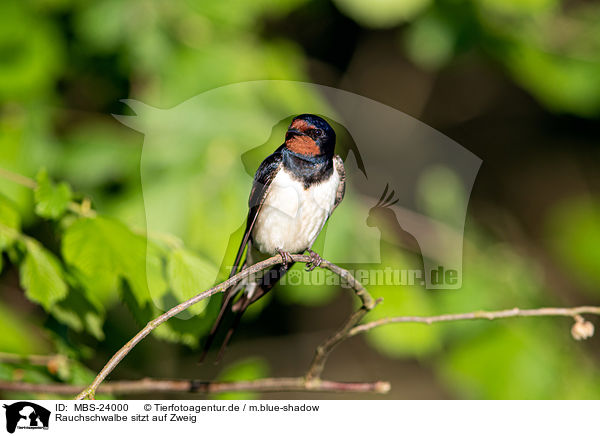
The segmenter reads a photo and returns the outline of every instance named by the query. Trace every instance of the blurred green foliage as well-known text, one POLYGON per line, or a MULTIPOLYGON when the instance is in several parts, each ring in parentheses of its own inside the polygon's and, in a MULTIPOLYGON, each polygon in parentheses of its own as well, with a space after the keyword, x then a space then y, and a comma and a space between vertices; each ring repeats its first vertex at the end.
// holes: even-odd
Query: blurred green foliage
MULTIPOLYGON (((258 358, 249 358, 239 361, 234 364, 223 369, 217 378, 217 381, 222 382, 230 382, 240 380, 254 380, 266 377, 268 375, 269 369, 265 361, 258 358)), ((234 393, 226 393, 214 395, 216 399, 230 400, 251 399, 258 399, 258 394, 251 392, 236 392, 234 393)))
POLYGON ((600 253, 598 249, 600 242, 600 204, 597 199, 586 196, 569 199, 558 205, 548 218, 546 232, 548 236, 548 241, 552 251, 570 269, 573 280, 592 296, 598 296, 600 280, 598 276, 600 269, 600 253))
MULTIPOLYGON (((307 0, 203 1, 135 0, 131 1, 9 0, 0 2, 0 167, 36 179, 35 191, 0 177, 0 268, 5 282, 12 264, 17 269, 26 298, 42 307, 39 313, 18 314, 4 298, 0 302, 0 351, 24 354, 47 352, 65 354, 71 363, 57 372, 27 364, 0 364, 0 378, 40 382, 88 383, 94 374, 83 365, 92 355, 86 343, 105 340, 106 314, 123 301, 140 326, 173 305, 208 287, 219 270, 222 254, 209 249, 230 235, 208 230, 243 222, 246 206, 238 200, 248 194, 247 178, 228 175, 238 160, 239 144, 223 141, 192 149, 192 155, 163 154, 148 166, 155 181, 144 185, 144 194, 163 208, 163 228, 185 230, 147 235, 140 175, 141 137, 102 114, 125 111, 118 101, 128 96, 160 107, 171 107, 201 92, 229 83, 257 79, 307 80, 304 53, 294 41, 262 36, 265 20, 285 20, 288 13, 311 6, 307 0), (169 173, 166 158, 187 164, 183 173, 169 173), (205 196, 189 196, 189 183, 205 188, 205 196), (221 161, 222 173, 216 173, 202 163, 221 161), (227 213, 207 207, 217 199, 227 213), (93 199, 94 210, 86 210, 84 197, 93 199), (209 188, 217 184, 223 188, 216 192, 209 188)), ((495 62, 549 110, 593 118, 600 114, 600 5, 593 3, 564 4, 556 0, 444 0, 378 1, 334 0, 340 11, 364 26, 378 28, 401 26, 399 47, 420 67, 435 71, 471 52, 495 62)), ((368 333, 367 340, 375 350, 393 358, 414 358, 429 366, 455 395, 470 398, 599 398, 600 392, 599 366, 569 337, 567 321, 514 320, 489 323, 483 321, 431 326, 394 324, 368 333)), ((470 222, 465 243, 463 290, 432 292, 413 285, 399 289, 374 285, 370 291, 386 300, 369 318, 401 314, 417 315, 561 303, 544 292, 544 280, 535 261, 498 242, 470 222)), ((585 199, 559 207, 546 224, 552 249, 581 282, 597 283, 600 224, 597 200, 585 199)), ((195 347, 212 322, 218 301, 191 307, 185 319, 175 319, 155 330, 157 337, 195 347)), ((361 237, 353 223, 366 206, 349 197, 336 212, 336 228, 327 234, 336 250, 352 250, 361 237)), ((325 305, 341 292, 338 287, 321 285, 306 289, 292 286, 279 288, 274 297, 287 304, 325 305)), ((452 212, 453 198, 460 198, 455 177, 441 169, 431 176, 437 181, 423 184, 420 201, 428 203, 428 190, 442 179, 448 204, 431 204, 452 212)), ((249 360, 222 372, 220 380, 248 379, 266 376, 268 369, 262 361, 249 360)), ((259 122, 275 102, 250 98, 239 104, 259 122)), ((397 252, 382 253, 391 262, 411 262, 397 252)), ((275 103, 284 105, 299 96, 282 93, 275 103)), ((251 311, 257 313, 268 303, 267 299, 251 311)), ((290 273, 307 274, 298 265, 290 273)), ((597 296, 597 286, 590 286, 590 296, 597 296)), ((119 346, 127 337, 112 338, 119 346)))

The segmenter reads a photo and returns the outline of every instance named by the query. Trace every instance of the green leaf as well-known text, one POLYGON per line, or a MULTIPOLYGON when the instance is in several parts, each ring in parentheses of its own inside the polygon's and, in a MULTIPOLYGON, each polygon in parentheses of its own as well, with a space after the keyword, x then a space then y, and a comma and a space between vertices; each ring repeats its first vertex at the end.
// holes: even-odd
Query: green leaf
MULTIPOLYGON (((210 329, 214 320, 219 312, 220 306, 216 300, 213 301, 208 306, 205 314, 185 319, 174 317, 170 319, 153 330, 154 335, 164 340, 171 342, 181 343, 193 348, 198 347, 200 337, 204 336, 210 329)), ((137 324, 143 326, 149 321, 159 316, 163 313, 153 302, 147 302, 141 306, 138 302, 128 286, 124 286, 121 295, 124 302, 131 312, 137 324)))
POLYGON ((40 303, 47 311, 57 302, 66 297, 68 289, 63 277, 63 272, 59 260, 51 253, 44 248, 36 241, 28 238, 25 243, 27 250, 24 260, 20 268, 20 281, 22 286, 25 290, 25 295, 31 300, 40 303))
POLYGON ((72 198, 72 192, 70 186, 63 182, 56 185, 52 183, 47 174, 46 170, 40 170, 37 175, 37 186, 34 191, 35 205, 35 212, 40 216, 46 218, 55 219, 59 218, 65 213, 72 198))
MULTIPOLYGON (((214 284, 218 271, 215 265, 196 255, 184 249, 176 249, 169 253, 167 273, 168 273, 168 279, 178 303, 185 301, 205 290, 209 289, 214 284)), ((186 309, 193 314, 198 314, 203 312, 208 302, 208 298, 186 309)))
POLYGON ((79 290, 72 288, 65 299, 57 303, 51 308, 50 313, 60 322, 68 326, 75 331, 80 332, 85 330, 99 340, 104 340, 104 334, 102 328, 104 318, 104 311, 90 302, 86 295, 79 290))
POLYGON ((62 244, 62 252, 66 263, 75 269, 77 277, 87 290, 102 302, 116 298, 116 292, 120 279, 126 279, 136 299, 142 304, 150 299, 146 277, 146 239, 133 233, 123 224, 115 220, 103 217, 77 219, 65 232, 62 244))
POLYGON ((0 252, 3 251, 13 244, 16 239, 17 238, 21 228, 21 219, 19 214, 10 200, 0 193, 0 252))

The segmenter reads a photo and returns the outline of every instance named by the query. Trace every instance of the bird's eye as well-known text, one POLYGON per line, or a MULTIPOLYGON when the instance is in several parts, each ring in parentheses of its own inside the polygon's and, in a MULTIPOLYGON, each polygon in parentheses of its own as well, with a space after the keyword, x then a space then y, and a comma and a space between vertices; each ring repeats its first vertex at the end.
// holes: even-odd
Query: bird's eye
POLYGON ((313 134, 318 137, 322 136, 323 132, 323 130, 318 128, 313 130, 313 134))

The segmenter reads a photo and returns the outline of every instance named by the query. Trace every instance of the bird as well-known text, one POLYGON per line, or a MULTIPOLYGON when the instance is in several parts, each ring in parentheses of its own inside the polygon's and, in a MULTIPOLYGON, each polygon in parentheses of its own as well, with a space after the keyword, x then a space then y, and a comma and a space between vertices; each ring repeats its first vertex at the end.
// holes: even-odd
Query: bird
POLYGON ((220 325, 228 309, 236 315, 226 335, 215 362, 220 360, 247 307, 269 292, 294 263, 290 255, 308 252, 311 258, 306 267, 310 271, 321 264, 322 258, 311 248, 328 219, 343 199, 345 192, 346 175, 342 159, 335 153, 336 137, 335 131, 325 119, 313 114, 302 114, 293 118, 287 130, 283 144, 262 161, 255 174, 249 198, 245 231, 229 277, 235 276, 240 270, 277 254, 281 256, 283 262, 254 276, 250 276, 225 291, 220 310, 206 340, 200 362, 202 362, 211 346, 220 325), (236 295, 240 297, 234 302, 236 295))

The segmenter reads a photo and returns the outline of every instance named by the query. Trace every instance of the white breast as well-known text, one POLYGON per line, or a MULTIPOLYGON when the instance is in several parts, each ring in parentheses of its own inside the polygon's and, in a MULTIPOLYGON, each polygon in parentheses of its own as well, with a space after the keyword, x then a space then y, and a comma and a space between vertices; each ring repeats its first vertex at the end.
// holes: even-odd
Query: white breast
POLYGON ((283 167, 275 177, 270 188, 253 229, 252 236, 257 249, 263 253, 274 254, 279 250, 294 253, 301 253, 310 248, 333 210, 336 194, 340 181, 338 172, 334 169, 330 178, 305 190, 302 182, 293 179, 283 167))

